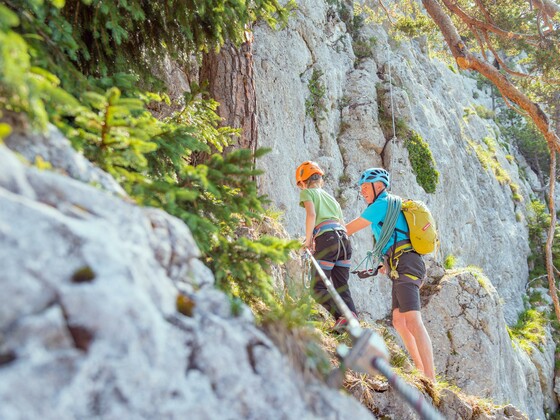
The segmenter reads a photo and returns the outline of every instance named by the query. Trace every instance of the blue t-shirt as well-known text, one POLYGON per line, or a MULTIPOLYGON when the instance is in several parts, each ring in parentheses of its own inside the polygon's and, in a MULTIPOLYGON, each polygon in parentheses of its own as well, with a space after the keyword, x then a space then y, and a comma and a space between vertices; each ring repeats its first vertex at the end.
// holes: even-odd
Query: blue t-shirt
MULTIPOLYGON (((386 216, 388 205, 388 195, 387 191, 383 191, 372 204, 367 207, 361 215, 361 217, 371 222, 371 227, 375 240, 378 241, 382 230, 382 224, 384 221, 386 216)), ((403 232, 396 231, 396 242, 407 239, 409 230, 404 214, 400 211, 395 228, 403 232)), ((395 235, 393 235, 381 253, 385 254, 395 242, 395 235)))

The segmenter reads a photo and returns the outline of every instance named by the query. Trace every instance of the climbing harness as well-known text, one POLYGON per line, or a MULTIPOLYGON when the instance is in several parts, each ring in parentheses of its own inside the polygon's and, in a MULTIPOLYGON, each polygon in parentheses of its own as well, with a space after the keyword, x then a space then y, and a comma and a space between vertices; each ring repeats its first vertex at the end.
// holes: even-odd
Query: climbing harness
POLYGON ((344 327, 347 331, 352 341, 352 348, 348 348, 345 344, 340 344, 337 348, 337 355, 340 360, 340 367, 332 371, 328 379, 329 385, 340 388, 343 382, 346 370, 348 369, 372 375, 378 372, 387 378, 390 384, 419 415, 422 420, 444 420, 437 410, 425 400, 423 396, 415 389, 409 385, 392 370, 388 362, 389 354, 382 337, 370 329, 363 329, 322 269, 311 253, 309 249, 305 249, 308 258, 314 266, 336 305, 348 322, 344 327))
POLYGON ((368 251, 366 256, 351 272, 361 278, 371 277, 376 275, 383 258, 383 250, 393 235, 394 234, 397 221, 400 211, 401 211, 402 201, 400 197, 389 195, 386 217, 382 227, 379 239, 376 243, 372 251, 368 251), (360 270, 361 265, 365 263, 365 269, 360 270))
MULTIPOLYGON (((388 259, 389 268, 390 268, 389 276, 392 280, 396 280, 399 276, 397 269, 400 258, 404 253, 414 250, 408 241, 407 242, 398 246, 395 246, 395 249, 391 253, 388 259)), ((412 275, 404 274, 410 277, 412 275)))
POLYGON ((318 260, 321 267, 328 270, 333 268, 335 266, 350 267, 350 261, 347 256, 347 251, 346 246, 343 240, 343 235, 345 235, 346 231, 345 227, 335 220, 326 220, 316 226, 313 231, 313 240, 320 234, 329 231, 334 232, 337 236, 337 256, 335 262, 324 260, 318 260), (339 259, 342 255, 343 259, 339 259), (341 255, 341 249, 343 253, 341 255))

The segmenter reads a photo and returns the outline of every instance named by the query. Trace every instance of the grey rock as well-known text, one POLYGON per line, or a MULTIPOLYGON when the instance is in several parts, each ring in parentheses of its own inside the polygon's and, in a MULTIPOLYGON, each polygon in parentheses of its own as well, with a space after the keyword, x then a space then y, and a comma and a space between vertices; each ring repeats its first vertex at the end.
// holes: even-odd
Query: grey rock
POLYGON ((436 285, 432 284, 431 296, 426 305, 423 315, 424 322, 432 340, 436 372, 458 386, 464 393, 490 399, 497 404, 510 402, 528 414, 529 418, 544 418, 544 408, 555 411, 557 404, 553 397, 552 384, 549 374, 545 373, 541 379, 539 372, 550 372, 553 368, 554 343, 549 336, 542 352, 535 347, 531 356, 512 343, 507 331, 502 306, 496 290, 484 277, 464 271, 446 275, 436 285))
POLYGON ((186 418, 201 419, 322 418, 327 406, 331 417, 372 418, 371 414, 356 401, 319 383, 307 383, 256 325, 250 311, 244 304, 233 314, 229 298, 212 287, 214 277, 197 258, 200 254, 187 227, 180 221, 159 210, 142 208, 102 190, 50 171, 40 171, 19 161, 9 149, 0 146, 0 162, 10 162, 0 168, 0 220, 10 222, 0 224, 0 257, 3 261, 0 309, 0 419, 11 420, 32 418, 53 419, 121 419, 186 418), (176 312, 176 298, 180 292, 192 300, 192 317, 176 312))
POLYGON ((53 168, 74 178, 83 182, 101 186, 104 189, 119 195, 126 195, 121 186, 109 175, 95 166, 83 156, 75 151, 70 142, 55 126, 49 125, 46 134, 16 131, 5 139, 5 144, 11 149, 19 153, 26 158, 29 162, 34 163, 38 157, 51 164, 53 168))

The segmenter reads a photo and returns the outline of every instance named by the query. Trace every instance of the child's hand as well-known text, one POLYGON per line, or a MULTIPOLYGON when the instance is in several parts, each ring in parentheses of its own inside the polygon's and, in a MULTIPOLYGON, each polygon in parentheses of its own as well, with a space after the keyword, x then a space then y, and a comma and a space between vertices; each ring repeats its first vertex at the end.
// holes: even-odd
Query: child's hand
POLYGON ((314 250, 314 242, 313 240, 309 241, 306 240, 303 245, 303 248, 306 248, 309 249, 313 254, 314 250))
POLYGON ((380 264, 378 267, 378 273, 381 274, 386 274, 387 272, 386 268, 384 264, 380 264))

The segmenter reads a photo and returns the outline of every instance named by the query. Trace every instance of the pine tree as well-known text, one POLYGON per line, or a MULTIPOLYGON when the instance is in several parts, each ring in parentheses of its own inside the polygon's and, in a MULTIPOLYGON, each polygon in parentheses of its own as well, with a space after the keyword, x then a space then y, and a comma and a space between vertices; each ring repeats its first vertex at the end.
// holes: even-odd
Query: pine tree
MULTIPOLYGON (((211 151, 222 151, 240 132, 228 127, 219 127, 220 118, 216 113, 218 102, 204 98, 198 86, 193 86, 180 103, 170 104, 167 94, 144 92, 143 86, 157 86, 150 62, 168 54, 180 59, 194 52, 219 48, 226 38, 240 41, 246 24, 260 17, 273 25, 287 16, 287 11, 274 0, 264 0, 252 2, 147 2, 136 0, 105 2, 98 0, 51 0, 7 0, 0 7, 0 106, 2 111, 25 114, 37 129, 44 129, 47 123, 55 124, 87 158, 114 176, 131 196, 141 204, 160 207, 185 221, 190 228, 207 264, 215 271, 219 286, 231 294, 251 302, 260 301, 272 306, 276 300, 272 294, 270 264, 283 262, 298 244, 272 237, 247 237, 246 230, 263 218, 266 199, 258 194, 255 178, 261 172, 254 170, 254 160, 266 152, 240 149, 223 155, 211 151), (148 109, 155 101, 179 110, 159 120, 148 109), (205 152, 208 157, 204 162, 195 162, 192 158, 196 152, 205 152)), ((0 138, 9 134, 10 126, 0 122, 0 138)))

